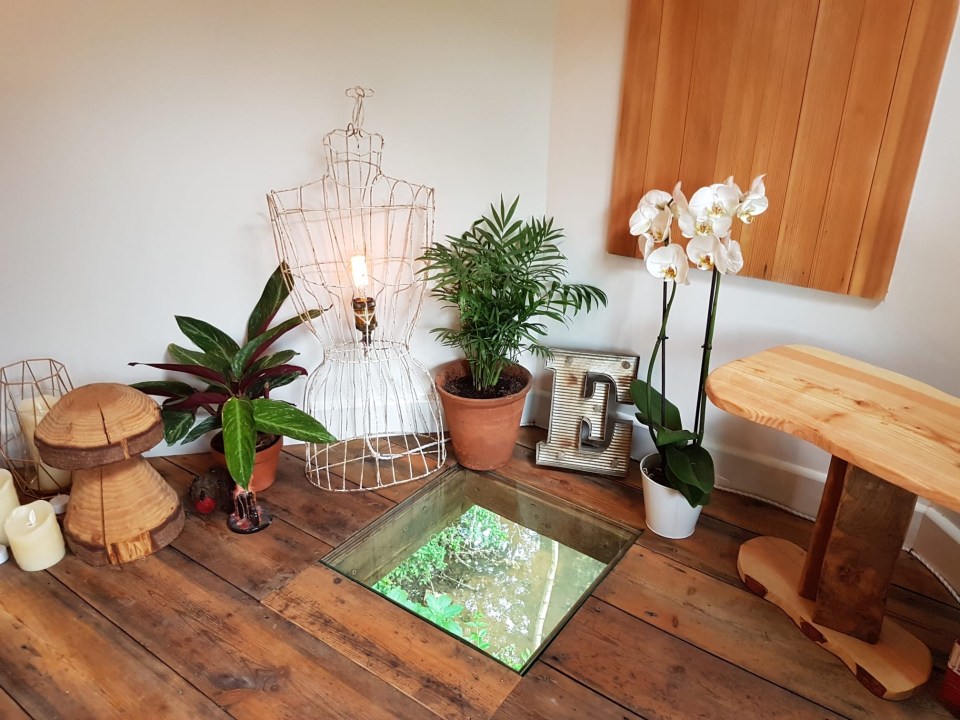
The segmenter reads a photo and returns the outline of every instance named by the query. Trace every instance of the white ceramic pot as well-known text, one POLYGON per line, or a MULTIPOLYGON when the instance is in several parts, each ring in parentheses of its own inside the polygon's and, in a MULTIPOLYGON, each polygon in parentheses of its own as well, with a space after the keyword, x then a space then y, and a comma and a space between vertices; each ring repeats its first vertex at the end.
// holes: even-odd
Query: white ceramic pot
POLYGON ((682 494, 674 489, 658 484, 649 478, 647 469, 660 466, 660 455, 655 453, 646 456, 641 461, 641 465, 646 524, 651 531, 660 536, 672 539, 682 539, 692 535, 703 506, 691 507, 682 494))

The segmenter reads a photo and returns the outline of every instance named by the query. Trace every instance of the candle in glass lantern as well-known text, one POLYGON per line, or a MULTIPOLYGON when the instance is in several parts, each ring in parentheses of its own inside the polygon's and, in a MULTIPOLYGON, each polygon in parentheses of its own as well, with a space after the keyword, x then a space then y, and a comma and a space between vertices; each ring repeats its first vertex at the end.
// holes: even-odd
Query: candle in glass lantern
POLYGON ((3 526, 13 555, 20 568, 26 571, 37 571, 47 569, 61 560, 65 553, 64 541, 52 506, 47 501, 39 500, 14 509, 3 526))
POLYGON ((353 279, 354 293, 352 305, 355 321, 355 328, 362 333, 363 342, 368 342, 372 331, 377 327, 376 310, 376 302, 374 298, 368 295, 369 278, 366 259, 365 255, 353 255, 351 259, 351 270, 353 279))
POLYGON ((7 537, 3 527, 6 520, 14 509, 19 508, 19 501, 13 477, 10 471, 5 469, 0 469, 0 545, 9 545, 7 537))
POLYGON ((41 394, 34 397, 27 397, 20 401, 17 407, 17 413, 20 423, 26 448, 29 455, 26 459, 33 459, 36 463, 37 473, 34 488, 42 492, 54 492, 69 487, 71 483, 71 471, 51 467, 42 462, 34 442, 36 428, 42 419, 57 402, 59 398, 51 395, 41 394))

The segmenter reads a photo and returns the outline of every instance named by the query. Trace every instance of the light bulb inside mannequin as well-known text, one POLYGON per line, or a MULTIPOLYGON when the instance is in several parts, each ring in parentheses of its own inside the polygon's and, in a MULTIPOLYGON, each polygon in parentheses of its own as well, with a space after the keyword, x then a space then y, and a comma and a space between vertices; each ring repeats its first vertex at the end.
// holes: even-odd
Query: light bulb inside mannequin
POLYGON ((362 339, 364 343, 368 343, 372 331, 377 327, 376 312, 376 303, 373 297, 368 295, 369 277, 365 255, 358 254, 352 256, 350 261, 354 292, 352 304, 355 320, 355 328, 362 333, 362 339))

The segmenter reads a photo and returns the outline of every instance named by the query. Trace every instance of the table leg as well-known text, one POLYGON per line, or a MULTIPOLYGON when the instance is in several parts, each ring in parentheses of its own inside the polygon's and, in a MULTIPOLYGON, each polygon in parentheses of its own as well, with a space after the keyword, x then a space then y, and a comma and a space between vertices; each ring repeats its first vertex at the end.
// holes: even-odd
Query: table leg
POLYGON ((848 466, 847 462, 835 456, 832 456, 813 531, 800 580, 799 595, 809 600, 816 600, 819 587, 824 557, 844 486, 844 479, 848 466))
POLYGON ((814 622, 870 643, 877 643, 884 615, 887 591, 916 503, 916 496, 853 465, 847 465, 843 487, 823 558, 816 600, 814 622))

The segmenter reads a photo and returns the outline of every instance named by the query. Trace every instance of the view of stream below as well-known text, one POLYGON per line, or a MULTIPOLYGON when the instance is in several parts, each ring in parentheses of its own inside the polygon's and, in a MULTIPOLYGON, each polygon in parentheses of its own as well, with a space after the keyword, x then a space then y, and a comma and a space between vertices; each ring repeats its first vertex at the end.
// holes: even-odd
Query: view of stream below
POLYGON ((521 670, 599 575, 604 571, 606 564, 507 519, 481 506, 473 505, 456 520, 442 529, 373 586, 377 591, 486 652, 516 670, 521 670))

